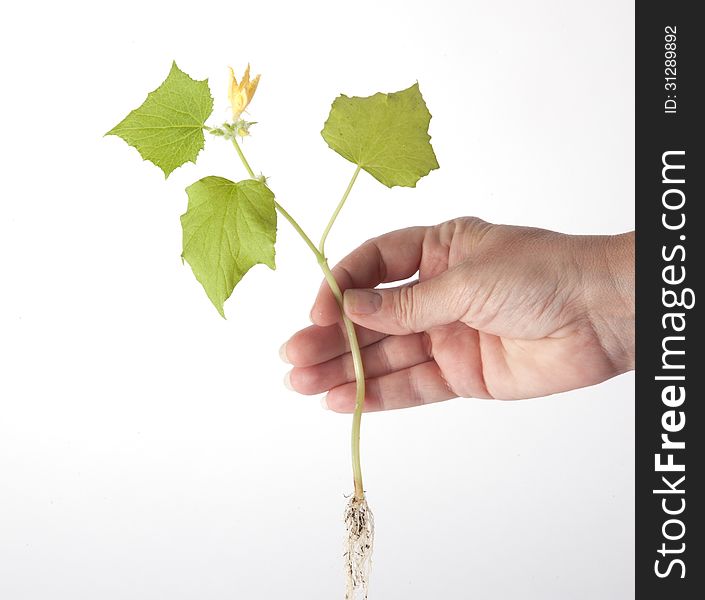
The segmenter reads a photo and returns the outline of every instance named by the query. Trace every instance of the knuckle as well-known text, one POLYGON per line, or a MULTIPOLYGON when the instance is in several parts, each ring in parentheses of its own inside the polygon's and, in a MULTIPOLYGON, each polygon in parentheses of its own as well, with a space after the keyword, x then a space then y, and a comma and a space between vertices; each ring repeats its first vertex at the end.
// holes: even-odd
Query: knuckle
POLYGON ((414 329, 415 312, 416 308, 415 290, 415 286, 404 286, 398 289, 396 301, 394 304, 394 316, 397 323, 402 327, 408 329, 414 329))

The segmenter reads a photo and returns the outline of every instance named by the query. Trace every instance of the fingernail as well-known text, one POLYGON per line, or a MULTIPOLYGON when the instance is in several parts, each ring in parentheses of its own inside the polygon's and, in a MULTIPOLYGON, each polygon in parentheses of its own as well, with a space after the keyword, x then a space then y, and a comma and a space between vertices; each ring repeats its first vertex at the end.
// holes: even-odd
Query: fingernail
POLYGON ((291 383, 291 371, 288 371, 285 375, 283 381, 284 385, 288 390, 295 391, 291 383))
POLYGON ((322 397, 320 402, 323 409, 328 410, 329 410, 329 408, 327 400, 327 394, 322 397))
POLYGON ((344 297, 344 301, 346 312, 357 314, 366 315, 375 313, 381 307, 382 301, 381 295, 371 290, 346 290, 344 297))
POLYGON ((280 347, 279 351, 279 355, 282 361, 288 364, 290 364, 290 362, 287 356, 287 352, 286 350, 288 342, 286 342, 280 347))

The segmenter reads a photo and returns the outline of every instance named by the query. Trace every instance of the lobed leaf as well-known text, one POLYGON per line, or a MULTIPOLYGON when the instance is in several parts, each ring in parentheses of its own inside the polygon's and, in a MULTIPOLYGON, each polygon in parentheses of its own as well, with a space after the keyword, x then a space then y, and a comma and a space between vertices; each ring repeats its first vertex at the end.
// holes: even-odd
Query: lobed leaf
POLYGON ((183 247, 182 258, 189 263, 197 280, 201 283, 211 301, 224 318, 223 305, 237 284, 252 266, 262 263, 275 270, 276 215, 273 194, 263 182, 250 179, 235 183, 225 178, 208 176, 186 188, 188 196, 188 210, 181 217, 183 233, 183 247))
POLYGON ((203 126, 213 110, 213 102, 207 80, 197 81, 192 79, 173 62, 169 75, 159 87, 150 93, 140 107, 132 111, 117 125, 104 135, 117 135, 137 149, 143 159, 150 161, 161 169, 166 177, 178 167, 187 162, 195 162, 198 154, 204 145, 203 126))
POLYGON ((329 147, 348 160, 358 165, 386 186, 401 186, 414 187, 420 178, 439 167, 431 144, 428 129, 431 117, 417 83, 406 89, 390 94, 378 93, 369 97, 349 97, 342 94, 333 102, 329 116, 321 133, 329 147))

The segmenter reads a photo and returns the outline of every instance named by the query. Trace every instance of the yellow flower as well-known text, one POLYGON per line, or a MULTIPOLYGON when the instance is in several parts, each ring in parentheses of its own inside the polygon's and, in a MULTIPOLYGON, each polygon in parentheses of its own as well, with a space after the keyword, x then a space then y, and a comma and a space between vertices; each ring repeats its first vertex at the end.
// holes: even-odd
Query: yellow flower
POLYGON ((246 109, 256 91, 260 76, 259 74, 250 82, 250 65, 248 64, 242 79, 238 85, 232 67, 228 67, 230 72, 229 76, 228 95, 230 102, 234 122, 238 121, 242 112, 246 109))

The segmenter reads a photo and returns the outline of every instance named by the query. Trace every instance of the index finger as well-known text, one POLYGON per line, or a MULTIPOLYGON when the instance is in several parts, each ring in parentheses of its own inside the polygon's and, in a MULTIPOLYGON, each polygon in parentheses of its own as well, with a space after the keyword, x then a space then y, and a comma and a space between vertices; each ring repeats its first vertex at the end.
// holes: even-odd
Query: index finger
MULTIPOLYGON (((408 278, 418 271, 422 255, 422 246, 428 227, 419 226, 394 231, 367 241, 340 261, 332 270, 334 276, 343 293, 348 288, 373 288, 382 283, 392 282, 408 278)), ((336 301, 325 280, 320 288, 311 312, 311 320, 318 326, 328 326, 340 320, 340 312, 336 301)))

